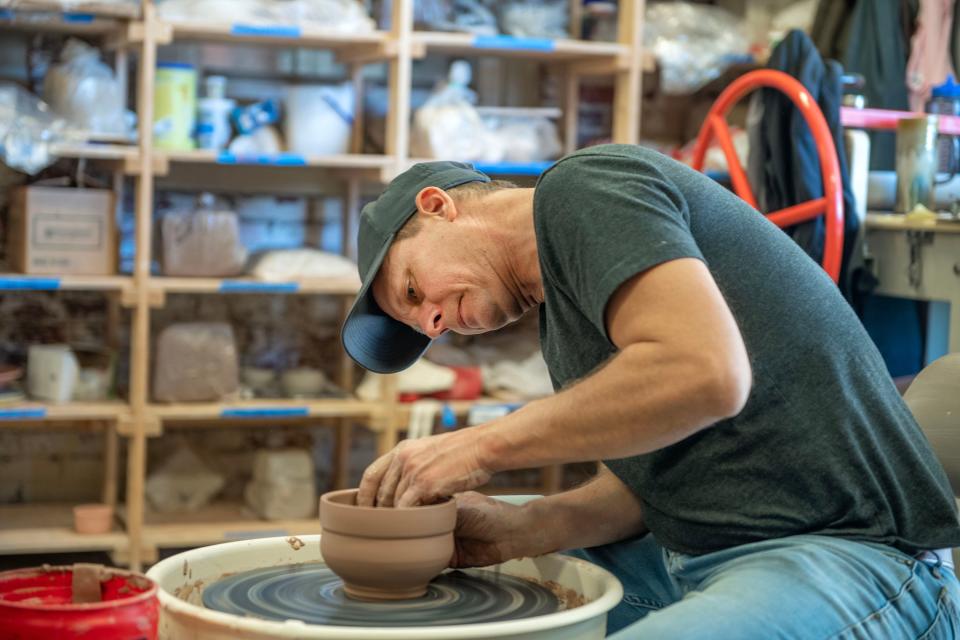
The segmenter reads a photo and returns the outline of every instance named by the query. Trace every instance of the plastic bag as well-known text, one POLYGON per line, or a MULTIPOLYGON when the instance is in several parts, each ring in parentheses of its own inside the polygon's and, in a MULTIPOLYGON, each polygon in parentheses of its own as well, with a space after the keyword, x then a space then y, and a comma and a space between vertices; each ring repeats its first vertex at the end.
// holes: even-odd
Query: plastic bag
POLYGON ((268 24, 317 24, 328 30, 357 33, 372 31, 375 26, 363 5, 355 0, 166 0, 157 4, 162 19, 174 21, 197 21, 233 24, 239 23, 268 24))
POLYGON ((456 60, 451 66, 447 83, 434 92, 416 112, 411 133, 411 154, 415 157, 431 158, 440 157, 469 161, 484 159, 488 143, 488 133, 473 103, 476 99, 474 94, 468 87, 471 76, 471 69, 468 63, 456 60))
POLYGON ((239 216, 233 211, 216 207, 212 194, 201 194, 198 208, 192 211, 169 213, 163 217, 161 234, 163 242, 163 274, 171 276, 195 276, 220 277, 237 275, 243 271, 248 254, 240 241, 239 216))
POLYGON ((500 24, 504 32, 510 35, 520 37, 569 38, 568 17, 569 3, 565 0, 516 0, 508 2, 500 3, 500 24))
POLYGON ((693 92, 722 73, 731 62, 747 55, 749 40, 744 32, 742 21, 733 14, 718 7, 699 5, 686 2, 664 2, 647 5, 644 29, 644 43, 655 55, 662 72, 662 87, 666 94, 685 94, 693 92))
POLYGON ((65 119, 74 127, 82 129, 89 134, 130 135, 130 121, 125 110, 125 97, 113 70, 101 61, 99 50, 79 40, 70 38, 60 53, 61 63, 51 66, 44 80, 44 97, 54 111, 65 119))
POLYGON ((562 147, 555 124, 546 117, 521 115, 501 116, 483 116, 484 124, 495 141, 497 152, 489 147, 486 156, 487 161, 494 162, 529 163, 553 159, 561 155, 562 147))
POLYGON ((65 120, 55 115, 47 104, 21 87, 11 83, 0 83, 0 161, 12 168, 30 174, 37 173, 54 162, 56 158, 52 153, 51 148, 54 144, 78 139, 75 132, 69 129, 65 120))
POLYGON ((237 349, 232 328, 226 323, 198 323, 174 323, 160 333, 156 346, 156 362, 154 384, 154 395, 156 400, 162 402, 188 402, 219 401, 237 392, 239 386, 237 349))
POLYGON ((250 274, 261 280, 279 282, 301 279, 322 278, 339 278, 356 277, 358 266, 348 259, 338 255, 309 248, 270 251, 260 256, 250 274))
POLYGON ((262 518, 270 520, 291 519, 305 519, 315 516, 317 506, 314 476, 315 472, 313 461, 308 451, 297 449, 284 449, 280 450, 263 450, 255 452, 252 481, 245 486, 244 495, 246 504, 262 518))

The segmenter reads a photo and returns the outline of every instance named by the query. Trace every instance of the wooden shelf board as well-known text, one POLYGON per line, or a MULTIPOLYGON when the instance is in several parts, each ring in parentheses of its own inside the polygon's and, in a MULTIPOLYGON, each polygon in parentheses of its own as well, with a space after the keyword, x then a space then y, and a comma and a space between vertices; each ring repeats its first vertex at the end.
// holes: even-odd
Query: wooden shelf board
POLYGON ((238 503, 215 502, 194 513, 158 513, 147 510, 143 532, 145 544, 162 548, 191 547, 251 538, 320 534, 320 523, 318 519, 268 521, 260 519, 243 505, 238 503))
POLYGON ((304 279, 286 282, 273 282, 242 278, 219 279, 215 278, 177 278, 171 277, 151 278, 149 287, 169 293, 185 293, 206 294, 210 293, 231 294, 253 294, 257 293, 276 294, 306 294, 355 295, 359 292, 360 282, 357 276, 323 279, 304 279))
POLYGON ((81 144, 70 144, 64 143, 52 145, 52 153, 57 156, 67 158, 122 161, 127 160, 135 160, 138 156, 139 151, 138 146, 118 144, 97 144, 93 143, 81 144))
POLYGON ((904 231, 909 230, 928 231, 940 233, 960 233, 960 221, 949 214, 938 214, 936 221, 920 221, 913 219, 908 219, 905 215, 887 212, 868 212, 865 221, 865 228, 869 230, 883 230, 904 231))
POLYGON ((66 2, 55 0, 0 0, 0 9, 7 9, 28 12, 50 12, 91 15, 101 17, 124 18, 135 18, 141 15, 140 2, 104 2, 77 0, 66 2))
POLYGON ((0 273, 0 291, 51 290, 111 291, 121 291, 132 287, 133 281, 131 277, 120 276, 35 276, 16 273, 0 273))
POLYGON ((385 43, 388 37, 386 32, 378 31, 355 33, 348 33, 325 29, 310 25, 254 23, 230 24, 194 21, 167 21, 172 30, 174 40, 191 40, 276 46, 288 46, 343 50, 370 48, 385 43))
POLYGON ((73 520, 72 505, 45 503, 0 505, 0 554, 46 553, 100 551, 114 551, 127 545, 126 533, 116 529, 108 534, 79 534, 72 530, 73 520))
POLYGON ((0 427, 9 426, 17 426, 29 421, 117 420, 129 413, 129 405, 120 401, 88 402, 74 402, 62 404, 53 404, 27 401, 21 404, 5 405, 0 405, 0 427))
POLYGON ((315 418, 320 417, 364 417, 370 415, 379 409, 379 403, 348 399, 288 399, 240 401, 232 403, 204 403, 152 404, 148 406, 147 412, 161 420, 216 420, 221 419, 238 420, 249 420, 251 424, 266 420, 315 418))
POLYGON ((390 166, 395 160, 390 156, 370 154, 339 154, 323 156, 305 156, 289 153, 283 153, 274 155, 242 156, 211 150, 194 150, 190 151, 157 151, 156 155, 172 163, 203 164, 225 166, 241 165, 283 168, 294 167, 309 167, 339 169, 377 170, 390 166))
POLYGON ((476 36, 472 34, 420 31, 415 31, 412 37, 414 44, 425 47, 428 52, 435 52, 471 56, 519 57, 547 61, 562 61, 567 62, 611 58, 628 53, 630 48, 615 42, 600 42, 564 39, 526 38, 515 38, 508 36, 476 36))

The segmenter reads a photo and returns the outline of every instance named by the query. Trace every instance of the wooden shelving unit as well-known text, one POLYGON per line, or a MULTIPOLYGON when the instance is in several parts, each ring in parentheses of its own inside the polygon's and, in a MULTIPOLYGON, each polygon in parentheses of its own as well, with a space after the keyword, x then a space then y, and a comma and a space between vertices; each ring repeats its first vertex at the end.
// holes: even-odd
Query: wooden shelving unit
MULTIPOLYGON (((404 423, 405 409, 396 402, 395 379, 385 376, 379 402, 366 402, 355 399, 271 400, 166 405, 150 401, 151 315, 168 294, 205 295, 235 294, 338 296, 345 314, 360 285, 357 278, 263 282, 250 279, 174 278, 152 276, 153 206, 156 184, 171 185, 185 176, 203 185, 209 176, 237 181, 243 192, 268 192, 278 184, 298 182, 310 190, 320 173, 343 186, 345 235, 357 225, 363 183, 385 183, 413 164, 408 152, 413 60, 436 54, 540 61, 559 74, 563 113, 560 128, 567 153, 575 148, 579 86, 584 76, 607 75, 614 77, 613 141, 624 143, 638 142, 641 70, 649 61, 641 49, 644 0, 621 0, 618 42, 506 37, 482 38, 462 34, 413 31, 413 0, 393 0, 391 30, 354 34, 304 26, 166 22, 159 17, 153 0, 135 4, 71 2, 66 5, 46 0, 0 0, 0 31, 69 33, 98 38, 115 53, 118 76, 126 79, 130 62, 136 62, 136 108, 140 129, 136 144, 63 144, 54 149, 64 158, 104 163, 114 171, 114 183, 119 190, 128 175, 134 184, 136 258, 132 276, 39 278, 0 273, 0 291, 43 290, 84 290, 105 292, 129 310, 131 355, 128 400, 121 402, 54 405, 34 404, 0 407, 0 427, 59 421, 103 423, 106 438, 104 502, 116 503, 117 477, 126 478, 126 504, 120 507, 124 529, 102 536, 79 536, 71 532, 69 507, 53 505, 0 506, 0 553, 107 550, 135 568, 155 557, 158 548, 207 544, 246 536, 312 533, 319 529, 316 521, 266 522, 255 519, 237 504, 214 504, 197 514, 157 515, 147 512, 144 496, 148 442, 169 429, 195 424, 235 425, 312 420, 333 424, 338 433, 335 464, 337 483, 344 484, 351 422, 362 422, 376 432, 378 452, 394 447, 404 423), (386 117, 383 155, 361 153, 361 136, 354 132, 350 153, 327 156, 272 155, 247 157, 207 151, 162 151, 155 148, 152 129, 154 85, 158 46, 181 41, 250 46, 330 50, 348 67, 349 77, 359 94, 364 88, 362 65, 386 62, 389 105, 386 117), (127 467, 122 474, 118 468, 120 436, 125 439, 127 467), (28 13, 49 12, 44 21, 28 13)), ((537 176, 551 163, 521 165, 481 165, 480 169, 499 175, 537 176)), ((338 383, 345 389, 353 389, 352 368, 344 361, 338 383)), ((545 487, 556 486, 558 468, 546 470, 545 487)), ((472 403, 452 403, 452 409, 462 417, 472 403)), ((364 125, 360 108, 354 113, 357 130, 364 125)), ((570 0, 572 15, 578 15, 579 0, 570 0)))

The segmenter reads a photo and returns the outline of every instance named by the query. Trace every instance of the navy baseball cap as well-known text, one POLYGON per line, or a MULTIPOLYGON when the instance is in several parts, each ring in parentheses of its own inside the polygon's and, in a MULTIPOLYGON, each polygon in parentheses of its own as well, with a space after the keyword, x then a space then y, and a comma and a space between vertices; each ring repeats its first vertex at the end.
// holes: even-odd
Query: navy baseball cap
POLYGON ((428 348, 432 339, 407 325, 388 316, 376 303, 371 288, 384 259, 398 232, 417 211, 415 200, 418 193, 424 188, 432 186, 447 190, 471 182, 489 182, 490 178, 468 164, 448 161, 418 163, 395 178, 377 200, 363 207, 360 219, 358 238, 358 265, 362 286, 342 328, 341 340, 348 355, 366 369, 379 373, 395 373, 412 365, 428 348))

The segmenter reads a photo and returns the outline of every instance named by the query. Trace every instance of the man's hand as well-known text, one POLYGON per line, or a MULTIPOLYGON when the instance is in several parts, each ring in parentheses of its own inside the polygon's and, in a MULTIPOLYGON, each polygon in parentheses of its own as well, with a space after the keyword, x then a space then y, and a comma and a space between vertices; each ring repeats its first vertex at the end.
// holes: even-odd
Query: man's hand
POLYGON ((538 555, 552 550, 547 548, 538 548, 536 537, 543 535, 543 527, 533 526, 528 517, 529 511, 523 507, 496 500, 475 492, 456 495, 457 507, 457 523, 455 533, 455 551, 450 563, 451 568, 481 567, 500 563, 517 557, 538 555))
POLYGON ((484 484, 490 479, 491 471, 485 466, 482 448, 482 434, 478 426, 454 432, 400 442, 394 449, 378 459, 367 468, 361 480, 357 499, 360 506, 407 507, 431 503, 459 492, 468 491, 484 484))

